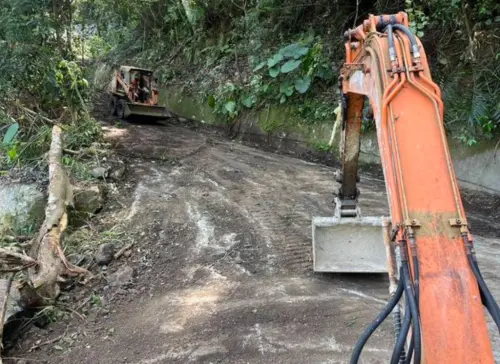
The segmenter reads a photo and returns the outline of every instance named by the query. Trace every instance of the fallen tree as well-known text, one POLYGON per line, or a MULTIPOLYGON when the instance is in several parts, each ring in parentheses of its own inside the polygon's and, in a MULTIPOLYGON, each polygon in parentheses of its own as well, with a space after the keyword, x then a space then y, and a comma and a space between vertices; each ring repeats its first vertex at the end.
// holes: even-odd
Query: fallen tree
POLYGON ((59 294, 58 278, 63 275, 71 275, 86 274, 88 270, 72 266, 65 258, 61 244, 62 235, 66 228, 68 219, 66 208, 73 202, 72 187, 62 165, 62 140, 60 127, 54 125, 52 133, 52 141, 49 153, 49 177, 48 200, 45 212, 45 219, 37 239, 32 247, 32 256, 36 257, 37 265, 28 269, 28 280, 31 289, 35 290, 38 296, 44 300, 53 301, 59 294))
MULTIPOLYGON (((14 282, 19 288, 21 295, 21 305, 26 308, 40 307, 54 302, 60 293, 59 283, 63 276, 74 276, 90 274, 87 270, 73 265, 65 257, 62 246, 62 237, 67 225, 68 218, 67 207, 73 203, 72 187, 62 164, 62 157, 63 145, 61 127, 54 125, 52 131, 52 140, 48 155, 49 173, 48 199, 45 211, 45 219, 37 237, 33 242, 29 255, 4 248, 0 249, 0 272, 17 272, 27 269, 26 278, 21 282, 14 282)), ((4 318, 6 303, 1 306, 0 318, 4 318)), ((8 298, 8 289, 4 301, 8 298)), ((3 319, 1 323, 3 328, 3 319)))

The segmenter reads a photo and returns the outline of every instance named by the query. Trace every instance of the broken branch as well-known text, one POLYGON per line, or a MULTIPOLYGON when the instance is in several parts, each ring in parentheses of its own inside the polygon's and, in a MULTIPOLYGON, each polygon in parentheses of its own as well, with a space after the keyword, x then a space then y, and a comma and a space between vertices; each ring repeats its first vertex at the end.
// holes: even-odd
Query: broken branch
MULTIPOLYGON (((7 310, 7 305, 14 275, 13 273, 9 278, 8 280, 1 280, 1 283, 2 287, 0 287, 0 291, 3 295, 2 299, 0 302, 0 344, 1 346, 3 341, 3 328, 5 319, 5 315, 7 310)), ((2 364, 2 360, 0 356, 0 364, 2 364)), ((3 350, 3 346, 2 346, 2 350, 3 350)), ((1 355, 1 350, 0 353, 1 355)))
POLYGON ((32 258, 27 255, 10 250, 11 249, 0 248, 0 272, 17 272, 22 270, 36 265, 37 264, 36 260, 32 258))
POLYGON ((133 242, 123 247, 114 255, 114 259, 116 260, 120 258, 126 251, 131 249, 134 245, 135 243, 133 242))

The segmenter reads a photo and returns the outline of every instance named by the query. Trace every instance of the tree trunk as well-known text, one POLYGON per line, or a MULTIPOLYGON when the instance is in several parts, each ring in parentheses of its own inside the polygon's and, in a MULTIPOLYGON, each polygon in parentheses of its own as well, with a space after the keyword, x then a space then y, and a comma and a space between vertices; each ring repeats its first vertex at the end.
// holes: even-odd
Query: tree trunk
POLYGON ((58 277, 64 272, 64 269, 59 252, 62 249, 60 243, 62 234, 67 226, 67 221, 66 206, 72 202, 72 189, 61 163, 62 149, 61 130, 59 126, 54 126, 52 133, 52 141, 49 153, 49 185, 48 190, 49 194, 46 209, 46 216, 38 238, 34 244, 33 249, 33 254, 38 262, 38 266, 29 270, 29 279, 32 286, 43 299, 54 300, 59 294, 59 288, 57 282, 58 277))

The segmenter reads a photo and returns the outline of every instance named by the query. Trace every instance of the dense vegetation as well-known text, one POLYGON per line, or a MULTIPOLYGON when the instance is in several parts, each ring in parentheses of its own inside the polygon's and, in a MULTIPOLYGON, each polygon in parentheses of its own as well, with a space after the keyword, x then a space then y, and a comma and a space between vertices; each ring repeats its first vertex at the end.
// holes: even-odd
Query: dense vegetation
POLYGON ((500 132, 500 4, 494 0, 380 0, 376 1, 284 0, 5 0, 0 6, 0 94, 2 104, 0 126, 5 139, 2 145, 3 161, 13 163, 21 153, 38 153, 37 145, 43 148, 48 120, 64 121, 72 132, 74 145, 87 143, 99 134, 94 122, 89 116, 89 86, 83 75, 90 72, 92 63, 100 60, 116 65, 129 61, 157 69, 160 81, 166 85, 180 87, 207 103, 229 123, 247 109, 258 109, 273 104, 287 106, 303 123, 318 123, 331 119, 336 105, 337 72, 344 55, 341 34, 370 13, 392 13, 402 10, 409 12, 414 30, 422 38, 431 61, 435 80, 441 85, 446 105, 446 125, 455 137, 470 145, 484 139, 497 138, 500 132))
POLYGON ((76 148, 91 143, 100 137, 100 126, 89 116, 89 86, 84 76, 82 65, 76 62, 75 52, 76 26, 74 19, 74 2, 69 0, 56 0, 52 1, 40 0, 11 0, 0 3, 0 135, 4 136, 0 143, 0 170, 25 163, 37 163, 40 157, 48 150, 51 128, 54 123, 60 123, 67 132, 67 148, 76 148))

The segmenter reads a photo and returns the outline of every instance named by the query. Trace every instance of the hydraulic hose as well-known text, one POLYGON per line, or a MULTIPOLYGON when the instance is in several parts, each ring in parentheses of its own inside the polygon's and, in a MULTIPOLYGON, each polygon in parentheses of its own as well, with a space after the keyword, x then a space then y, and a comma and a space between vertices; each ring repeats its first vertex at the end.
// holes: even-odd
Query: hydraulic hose
POLYGON ((471 254, 467 254, 468 260, 474 274, 478 283, 479 288, 483 299, 483 304, 487 309, 495 323, 500 333, 500 311, 497 304, 494 299, 487 286, 480 272, 478 267, 471 254))
POLYGON ((402 279, 400 279, 396 291, 387 304, 384 309, 380 312, 376 318, 370 325, 363 333, 359 339, 355 346, 350 360, 350 364, 357 364, 361 355, 363 349, 366 343, 369 339, 373 333, 388 316, 392 311, 396 305, 397 305, 405 290, 405 287, 402 279))
POLYGON ((409 305, 412 318, 413 318, 414 339, 415 355, 414 364, 420 364, 421 360, 421 338, 420 319, 417 305, 412 286, 409 270, 408 262, 404 261, 402 265, 402 270, 404 281, 405 296, 409 305))
POLYGON ((396 60, 396 54, 394 45, 393 30, 393 26, 394 25, 390 24, 386 26, 386 31, 388 35, 389 51, 389 56, 391 63, 395 62, 396 60))
MULTIPOLYGON (((473 255, 472 257, 472 263, 477 271, 478 274, 481 278, 484 283, 484 285, 490 296, 490 300, 492 301, 493 306, 498 313, 499 311, 499 318, 500 316, 500 309, 496 301, 491 293, 487 287, 477 262, 474 257, 473 255)), ((483 302, 484 300, 485 302, 486 298, 481 290, 481 296, 483 302)))
POLYGON ((405 26, 401 24, 394 24, 393 27, 394 29, 399 30, 406 34, 408 37, 411 43, 411 50, 414 58, 420 58, 420 55, 417 41, 415 36, 411 31, 410 29, 405 26))
POLYGON ((397 339, 401 330, 401 311, 400 306, 398 303, 393 310, 392 312, 395 335, 396 340, 397 339))
POLYGON ((468 240, 467 236, 463 236, 463 241, 466 248, 467 254, 467 258, 477 281, 481 295, 481 299, 483 304, 487 309, 495 323, 500 333, 500 309, 493 296, 489 290, 486 283, 483 278, 476 260, 474 250, 472 243, 468 240))
POLYGON ((404 349, 405 349, 405 345, 407 337, 411 324, 412 317, 411 316, 411 312, 409 307, 408 300, 407 300, 406 304, 404 320, 396 342, 396 343, 391 359, 390 364, 406 363, 406 357, 404 349))
POLYGON ((414 281, 415 295, 417 307, 419 307, 419 264, 418 260, 416 256, 413 256, 414 277, 414 281))
POLYGON ((414 351, 414 344, 415 340, 414 339, 414 332, 413 332, 408 349, 406 363, 404 364, 408 364, 411 363, 412 358, 414 351))

